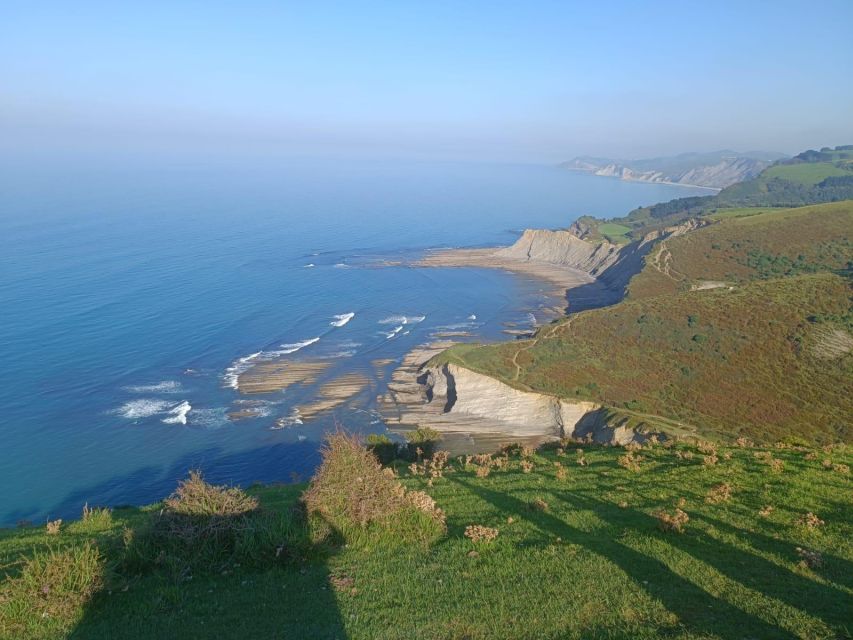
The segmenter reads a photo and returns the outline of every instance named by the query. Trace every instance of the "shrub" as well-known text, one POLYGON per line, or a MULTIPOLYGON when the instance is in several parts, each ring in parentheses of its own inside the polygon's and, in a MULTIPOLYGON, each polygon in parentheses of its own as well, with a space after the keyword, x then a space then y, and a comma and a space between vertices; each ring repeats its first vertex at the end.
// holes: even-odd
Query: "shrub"
POLYGON ((27 638, 42 637, 49 628, 63 635, 71 630, 82 614, 84 606, 103 585, 105 568, 103 559, 97 547, 87 543, 82 546, 36 553, 32 558, 24 562, 19 576, 6 579, 0 587, 0 631, 9 632, 11 638, 27 638))
POLYGON ((464 536, 470 539, 473 543, 486 542, 491 542, 497 537, 499 532, 496 528, 492 528, 480 525, 468 525, 465 530, 464 536))
POLYGON ((391 463, 398 455, 398 445, 390 439, 387 435, 381 434, 369 434, 366 438, 366 446, 378 459, 381 464, 386 465, 391 463))
POLYGON ((418 460, 422 457, 431 457, 438 443, 442 437, 440 432, 428 427, 420 427, 415 430, 406 434, 408 459, 413 460, 418 460))
POLYGON ((204 480, 200 471, 191 470, 187 479, 180 482, 175 492, 164 501, 166 510, 173 514, 188 516, 226 517, 241 516, 257 509, 258 505, 257 498, 248 495, 242 490, 236 487, 218 486, 209 484, 204 480))
POLYGON ((153 515, 147 524, 134 530, 125 530, 124 539, 125 553, 122 562, 125 569, 143 571, 158 567, 167 569, 176 575, 182 575, 192 569, 199 571, 216 571, 233 559, 238 558, 242 561, 264 563, 288 557, 281 550, 295 546, 297 537, 305 539, 304 531, 298 534, 293 523, 293 514, 266 514, 259 511, 257 499, 234 487, 212 485, 206 482, 198 471, 191 471, 188 478, 180 483, 175 492, 164 501, 163 510, 153 515))
POLYGON ((618 458, 617 461, 620 466, 634 472, 638 472, 640 469, 640 461, 642 460, 642 456, 635 456, 633 452, 629 451, 628 453, 618 458))
POLYGON ((657 513, 656 516, 659 522, 659 527, 665 532, 683 533, 685 525, 689 522, 689 515, 680 508, 676 508, 672 514, 662 510, 657 513))
POLYGON ((306 509, 317 527, 327 526, 347 537, 352 537, 374 525, 399 531, 399 541, 430 540, 443 532, 443 518, 436 518, 434 508, 425 517, 425 501, 423 496, 408 498, 403 486, 384 472, 376 457, 359 443, 357 437, 340 432, 328 436, 322 451, 322 463, 303 496, 306 509))

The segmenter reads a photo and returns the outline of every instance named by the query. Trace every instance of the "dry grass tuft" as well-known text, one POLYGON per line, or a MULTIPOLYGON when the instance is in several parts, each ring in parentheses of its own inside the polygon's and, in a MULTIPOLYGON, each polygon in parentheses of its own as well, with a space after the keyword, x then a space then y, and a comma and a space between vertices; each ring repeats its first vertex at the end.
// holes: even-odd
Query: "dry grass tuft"
POLYGON ((774 510, 774 506, 770 505, 766 505, 759 510, 759 516, 764 517, 764 518, 769 517, 774 510))
POLYGON ((62 519, 58 519, 53 521, 48 521, 46 525, 46 533, 49 535, 58 535, 60 532, 62 523, 62 519))
POLYGON ((629 471, 636 472, 640 471, 640 463, 644 458, 641 456, 637 456, 630 450, 627 454, 619 457, 617 461, 620 466, 629 470, 629 471))
POLYGON ((810 529, 814 529, 825 525, 825 521, 821 519, 815 514, 811 512, 808 512, 801 516, 796 520, 796 524, 810 529))
POLYGON ((526 459, 522 460, 520 464, 522 472, 526 474, 531 473, 535 468, 533 463, 526 459))
POLYGON ((464 536, 470 539, 473 543, 486 542, 490 542, 497 538, 499 533, 497 529, 479 525, 468 525, 465 530, 464 536))
POLYGON ((549 511, 549 507, 548 503, 544 500, 538 497, 531 500, 528 504, 528 508, 533 511, 545 512, 549 511))
POLYGON ((676 508, 672 514, 662 510, 657 513, 656 516, 659 522, 659 526, 663 532, 668 532, 683 533, 685 525, 689 522, 689 515, 680 508, 676 508))
POLYGON ((797 552, 800 558, 800 565, 812 569, 820 567, 823 563, 822 555, 817 551, 797 547, 797 552))
POLYGON ((832 465, 832 470, 838 473, 849 475, 850 473, 850 466, 843 464, 837 463, 832 465))
POLYGON ((732 495, 732 486, 728 483, 722 483, 711 488, 707 494, 705 500, 707 503, 716 504, 729 501, 732 495))

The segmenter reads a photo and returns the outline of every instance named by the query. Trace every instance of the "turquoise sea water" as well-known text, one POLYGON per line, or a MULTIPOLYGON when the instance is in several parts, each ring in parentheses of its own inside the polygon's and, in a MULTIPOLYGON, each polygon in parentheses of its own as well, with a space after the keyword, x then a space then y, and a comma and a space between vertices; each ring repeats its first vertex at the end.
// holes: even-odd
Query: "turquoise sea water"
POLYGON ((4 159, 0 176, 0 285, 2 366, 0 404, 0 524, 77 515, 83 503, 112 505, 148 503, 168 493, 188 468, 200 467, 216 482, 289 481, 295 472, 305 478, 318 462, 318 444, 335 419, 358 431, 385 431, 371 406, 394 365, 378 370, 371 361, 398 358, 439 331, 464 329, 490 340, 503 339, 504 322, 530 323, 550 301, 541 283, 486 269, 375 268, 376 258, 409 259, 430 247, 508 244, 526 226, 561 228, 582 214, 621 215, 636 206, 700 192, 692 189, 628 183, 538 166, 251 159, 162 161, 149 158, 133 160, 32 162, 4 159), (370 372, 371 386, 347 409, 302 424, 290 419, 294 406, 316 394, 316 386, 247 399, 228 386, 234 372, 272 356, 330 360, 327 379, 352 371, 370 372), (231 422, 226 413, 249 406, 258 417, 231 422))

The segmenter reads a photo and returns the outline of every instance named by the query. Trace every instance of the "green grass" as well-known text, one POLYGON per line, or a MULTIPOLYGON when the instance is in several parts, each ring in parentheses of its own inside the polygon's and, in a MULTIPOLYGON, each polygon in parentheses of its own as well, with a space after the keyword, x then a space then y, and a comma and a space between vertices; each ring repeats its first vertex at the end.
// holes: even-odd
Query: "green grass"
POLYGON ((842 270, 853 258, 853 201, 785 209, 769 209, 750 216, 731 217, 686 235, 667 240, 664 253, 660 255, 660 249, 653 249, 647 258, 645 268, 631 280, 628 297, 640 298, 684 291, 703 280, 743 283, 755 279, 829 270, 842 270), (781 260, 775 271, 762 261, 762 257, 781 260), (668 270, 656 268, 668 262, 668 270), (787 260, 787 269, 781 264, 787 260))
POLYGON ((615 223, 601 223, 598 227, 599 233, 612 243, 617 244, 625 243, 629 241, 627 234, 632 231, 631 227, 615 223))
POLYGON ((848 280, 826 273, 762 281, 737 286, 628 300, 612 307, 584 312, 540 330, 535 340, 489 345, 453 347, 441 357, 519 388, 571 399, 594 401, 615 409, 631 411, 656 427, 662 419, 721 440, 742 435, 765 442, 792 436, 818 442, 849 441, 853 436, 853 400, 849 392, 849 381, 853 375, 853 353, 822 358, 827 331, 851 331, 853 298, 848 280))
MULTIPOLYGON (((532 455, 533 472, 521 473, 519 457, 482 478, 456 462, 428 487, 426 477, 402 471, 404 485, 429 492, 446 514, 447 533, 429 545, 400 545, 391 532, 344 543, 270 567, 235 563, 220 571, 171 575, 163 570, 114 577, 64 628, 43 619, 26 638, 39 639, 290 638, 416 639, 451 638, 843 638, 851 633, 853 559, 850 474, 823 468, 822 461, 853 466, 850 451, 770 450, 784 467, 777 473, 751 449, 719 449, 717 465, 703 466, 704 453, 684 444, 669 449, 659 446, 639 451, 639 472, 618 465, 623 449, 587 447, 580 456, 572 444, 561 457, 553 450, 532 455), (671 513, 680 506, 690 516, 683 534, 661 531, 656 515, 661 509, 671 513), (492 543, 474 543, 463 536, 471 523, 497 528, 499 535, 492 543), (709 490, 724 483, 731 485, 731 500, 717 504, 706 502, 709 490), (802 560, 798 548, 821 553, 822 564, 811 569, 802 560), (826 523, 812 529, 796 522, 810 511, 826 523), (555 462, 561 462, 566 477, 559 479, 555 462), (768 505, 774 507, 764 518, 758 512, 768 505)), ((58 536, 46 536, 43 527, 0 531, 0 557, 6 571, 16 571, 9 563, 51 545, 78 547, 93 539, 113 566, 120 565, 122 529, 139 527, 159 508, 116 510, 109 524, 93 530, 75 522, 58 536)), ((263 510, 281 518, 292 518, 301 486, 253 488, 263 510)))
POLYGON ((707 216, 711 220, 723 220, 733 218, 746 217, 758 214, 777 212, 785 209, 781 208, 765 207, 744 207, 740 208, 735 208, 719 209, 707 216))
POLYGON ((808 186, 817 184, 828 177, 852 175, 850 171, 839 167, 831 162, 819 162, 815 163, 784 164, 773 166, 765 170, 762 174, 762 178, 767 179, 779 178, 799 184, 808 186))

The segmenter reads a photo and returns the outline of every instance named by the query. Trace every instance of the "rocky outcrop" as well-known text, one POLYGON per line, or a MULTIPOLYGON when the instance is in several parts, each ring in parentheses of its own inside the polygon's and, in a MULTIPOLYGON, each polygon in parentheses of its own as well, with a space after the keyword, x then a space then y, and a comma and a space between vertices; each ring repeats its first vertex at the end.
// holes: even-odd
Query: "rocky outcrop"
POLYGON ((496 379, 454 364, 431 365, 432 358, 449 346, 447 342, 421 346, 409 353, 395 372, 386 392, 379 400, 380 413, 392 429, 397 425, 403 430, 419 427, 427 427, 443 432, 445 445, 453 448, 454 436, 458 445, 459 433, 487 448, 508 441, 519 441, 533 446, 544 441, 568 437, 581 438, 601 443, 618 444, 645 440, 649 434, 636 432, 624 423, 612 420, 611 414, 593 402, 567 400, 544 394, 516 389, 496 379))
POLYGON ((484 429, 493 431, 497 427, 511 436, 530 436, 539 435, 554 438, 586 438, 599 443, 618 444, 645 440, 647 435, 637 433, 624 426, 614 426, 608 423, 599 404, 583 401, 571 401, 544 394, 516 389, 496 379, 453 364, 447 364, 426 369, 421 376, 425 404, 440 410, 440 415, 464 419, 467 430, 479 425, 484 429))
POLYGON ((494 255, 502 259, 552 264, 585 272, 595 278, 597 282, 613 292, 620 298, 630 279, 642 269, 644 257, 657 240, 685 234, 707 224, 706 220, 692 219, 681 224, 650 232, 640 239, 623 245, 615 245, 605 240, 594 242, 582 239, 575 230, 525 230, 521 237, 511 246, 496 251, 494 255))

